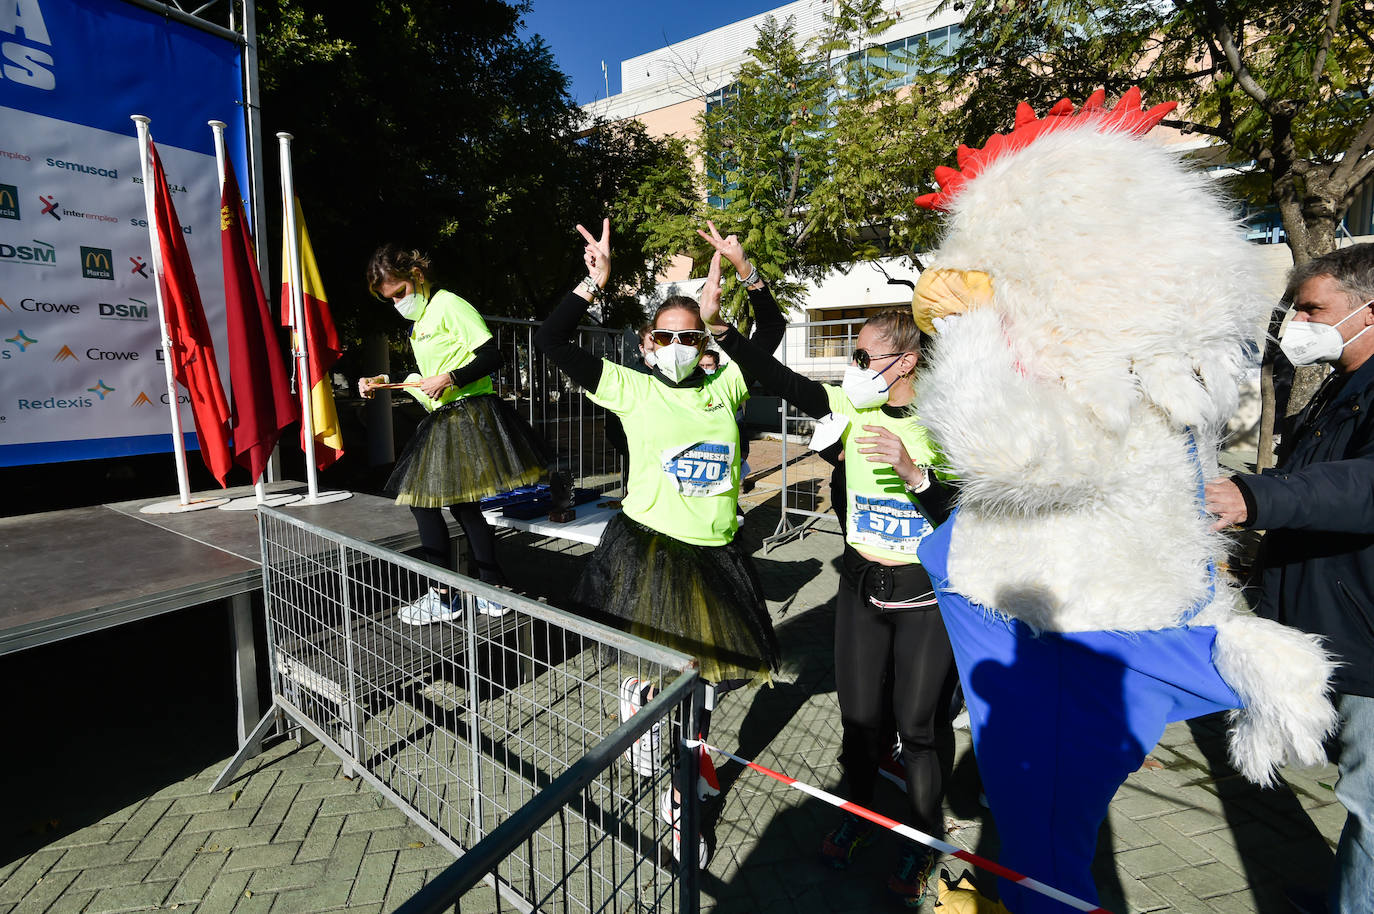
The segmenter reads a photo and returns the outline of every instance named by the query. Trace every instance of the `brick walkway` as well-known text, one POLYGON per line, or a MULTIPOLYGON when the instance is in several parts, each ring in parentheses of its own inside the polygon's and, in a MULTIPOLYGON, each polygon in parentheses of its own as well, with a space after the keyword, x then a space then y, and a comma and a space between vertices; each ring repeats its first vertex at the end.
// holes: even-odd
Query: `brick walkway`
MULTIPOLYGON (((0 858, 0 914, 95 914, 166 909, 205 914, 302 914, 342 909, 363 914, 392 910, 452 859, 360 781, 342 778, 337 760, 318 745, 279 744, 251 763, 236 782, 214 795, 205 791, 233 747, 198 756, 188 696, 158 692, 143 698, 151 708, 170 702, 185 716, 148 731, 138 774, 153 785, 113 810, 107 795, 121 795, 101 738, 90 734, 73 769, 46 759, 40 742, 20 731, 30 763, 4 778, 6 792, 62 791, 82 785, 90 812, 68 812, 66 821, 36 824, 60 837, 45 839, 20 826, 22 854, 0 858), (194 761, 189 777, 160 774, 184 766, 194 761)), ((1322 885, 1345 814, 1333 795, 1334 768, 1285 773, 1289 786, 1259 792, 1226 766, 1220 720, 1172 725, 1146 765, 1119 791, 1100 841, 1097 874, 1104 906, 1115 911, 1284 912, 1280 884, 1322 885)), ((820 531, 757 556, 784 652, 785 668, 775 689, 724 697, 713 725, 713 739, 767 765, 826 788, 838 785, 839 716, 834 691, 831 652, 838 535, 820 531)), ((813 862, 818 842, 837 817, 829 807, 752 772, 721 768, 727 792, 714 811, 717 852, 703 876, 703 909, 719 912, 865 912, 887 907, 882 886, 899 848, 894 840, 879 841, 846 873, 834 873, 813 862)), ((996 836, 982 807, 967 732, 955 730, 955 767, 949 782, 947 814, 952 843, 995 857, 996 836)), ((503 540, 504 560, 517 567, 537 559, 552 580, 576 572, 576 554, 535 552, 537 541, 521 534, 503 540)), ((763 503, 751 510, 743 535, 752 546, 774 530, 777 512, 763 503)), ((491 893, 479 888, 463 899, 463 912, 495 910, 491 893)), ((879 811, 900 815, 902 796, 887 786, 880 788, 879 811)), ((42 711, 50 726, 80 712, 53 706, 42 711)))

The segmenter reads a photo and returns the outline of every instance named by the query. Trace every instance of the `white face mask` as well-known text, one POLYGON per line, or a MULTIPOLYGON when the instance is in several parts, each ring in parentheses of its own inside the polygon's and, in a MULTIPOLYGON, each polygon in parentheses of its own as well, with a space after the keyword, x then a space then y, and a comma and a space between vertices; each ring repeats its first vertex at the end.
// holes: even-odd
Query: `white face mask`
POLYGON ((427 305, 427 298, 421 292, 413 292, 394 302, 394 306, 399 314, 406 320, 415 321, 422 315, 427 305))
POLYGON ((697 368, 701 353, 694 347, 675 342, 665 346, 658 346, 653 353, 655 367, 666 376, 675 382, 679 382, 689 376, 697 368))
POLYGON ((641 350, 641 357, 644 364, 650 368, 655 368, 657 364, 654 350, 641 350))
POLYGON ((852 364, 845 369, 842 384, 842 390, 856 409, 864 409, 880 406, 887 402, 891 383, 885 382, 881 372, 871 369, 862 369, 852 364))
POLYGON ((1325 362, 1333 362, 1339 359, 1345 347, 1371 328, 1366 327, 1348 341, 1344 341, 1336 328, 1374 302, 1372 299, 1333 325, 1309 321, 1290 321, 1280 340, 1280 349, 1294 366, 1305 366, 1325 362))

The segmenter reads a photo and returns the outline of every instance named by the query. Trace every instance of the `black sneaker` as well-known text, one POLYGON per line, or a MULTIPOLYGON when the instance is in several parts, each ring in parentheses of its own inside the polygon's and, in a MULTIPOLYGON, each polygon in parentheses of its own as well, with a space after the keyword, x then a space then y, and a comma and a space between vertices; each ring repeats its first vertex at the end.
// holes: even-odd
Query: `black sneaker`
POLYGON ((843 870, 849 867, 856 852, 871 841, 874 829, 872 825, 856 816, 847 813, 839 826, 824 838, 820 851, 820 860, 834 869, 843 870))
POLYGON ((937 859, 937 854, 923 847, 909 847, 903 853, 898 866, 889 878, 887 887, 889 891, 900 904, 911 909, 919 908, 928 894, 928 884, 937 859))

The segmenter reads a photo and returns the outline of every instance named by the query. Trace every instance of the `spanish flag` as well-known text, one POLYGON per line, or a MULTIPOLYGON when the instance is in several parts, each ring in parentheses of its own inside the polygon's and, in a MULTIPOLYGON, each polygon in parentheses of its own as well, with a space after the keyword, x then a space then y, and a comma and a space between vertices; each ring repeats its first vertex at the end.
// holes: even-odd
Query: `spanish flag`
MULTIPOLYGON (((297 247, 301 264, 303 309, 309 350, 307 354, 312 420, 314 430, 316 463, 320 470, 332 465, 345 451, 328 372, 342 353, 298 199, 294 202, 298 232, 297 247)), ((288 247, 284 235, 283 248, 282 323, 294 330, 293 345, 299 347, 299 329, 293 324, 288 247)), ((306 442, 302 428, 302 448, 306 442)))

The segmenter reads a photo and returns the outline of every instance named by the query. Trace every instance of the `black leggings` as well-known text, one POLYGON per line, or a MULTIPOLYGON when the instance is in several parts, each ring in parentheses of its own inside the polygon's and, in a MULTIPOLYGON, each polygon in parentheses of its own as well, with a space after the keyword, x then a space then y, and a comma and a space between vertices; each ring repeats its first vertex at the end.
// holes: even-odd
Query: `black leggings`
POLYGON ((929 580, 918 566, 905 566, 895 577, 845 547, 843 580, 837 597, 835 640, 835 677, 843 724, 841 762, 847 777, 850 800, 866 807, 872 802, 881 757, 891 750, 887 713, 889 702, 901 740, 914 827, 939 838, 944 834, 942 769, 936 749, 937 721, 947 710, 944 693, 953 653, 938 608, 885 612, 868 601, 869 593, 889 602, 918 597, 929 590, 929 580))
MULTIPOLYGON (((469 556, 477 577, 485 583, 503 585, 507 583, 496 558, 494 531, 481 512, 479 504, 470 502, 449 506, 449 511, 463 529, 468 546, 469 556)), ((450 566, 449 530, 441 509, 410 506, 420 534, 422 559, 446 569, 450 566)))

